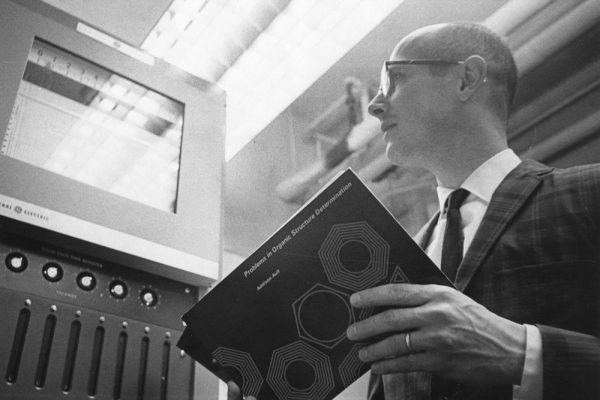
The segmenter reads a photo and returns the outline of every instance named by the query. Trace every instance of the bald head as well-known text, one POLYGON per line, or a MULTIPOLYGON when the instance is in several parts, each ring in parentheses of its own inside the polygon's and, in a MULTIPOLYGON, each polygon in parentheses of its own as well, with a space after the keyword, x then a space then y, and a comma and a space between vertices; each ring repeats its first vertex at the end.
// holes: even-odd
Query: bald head
POLYGON ((479 24, 467 23, 448 23, 428 26, 417 30, 405 37, 394 49, 394 55, 401 53, 404 58, 438 59, 449 61, 462 61, 473 55, 478 55, 484 58, 487 64, 487 77, 496 87, 495 96, 490 99, 491 106, 498 108, 499 113, 506 115, 515 94, 517 82, 517 70, 512 53, 502 38, 489 29, 479 24))

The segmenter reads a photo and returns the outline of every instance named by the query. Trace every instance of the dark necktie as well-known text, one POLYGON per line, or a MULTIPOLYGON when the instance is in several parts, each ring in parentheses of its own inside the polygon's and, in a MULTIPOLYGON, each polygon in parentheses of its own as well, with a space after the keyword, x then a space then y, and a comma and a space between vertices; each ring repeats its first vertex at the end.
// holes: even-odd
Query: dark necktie
POLYGON ((451 193, 446 202, 447 221, 443 240, 441 268, 451 281, 455 281, 457 270, 459 265, 462 260, 464 238, 461 225, 460 207, 470 192, 462 188, 456 190, 451 193))

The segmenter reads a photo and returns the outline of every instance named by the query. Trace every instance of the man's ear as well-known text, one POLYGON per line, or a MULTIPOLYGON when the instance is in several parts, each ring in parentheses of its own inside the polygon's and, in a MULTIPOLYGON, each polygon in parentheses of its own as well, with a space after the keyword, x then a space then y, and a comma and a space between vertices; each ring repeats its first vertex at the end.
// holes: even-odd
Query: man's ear
POLYGON ((485 59, 478 55, 472 55, 465 60, 463 64, 460 87, 458 93, 461 101, 467 101, 477 90, 477 89, 487 81, 487 63, 485 59))

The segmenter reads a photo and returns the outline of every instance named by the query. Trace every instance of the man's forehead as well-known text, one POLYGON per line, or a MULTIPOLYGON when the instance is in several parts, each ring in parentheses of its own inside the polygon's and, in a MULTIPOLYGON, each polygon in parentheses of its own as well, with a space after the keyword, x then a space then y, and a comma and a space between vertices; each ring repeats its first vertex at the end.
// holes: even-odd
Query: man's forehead
POLYGON ((419 52, 415 46, 411 46, 410 43, 401 42, 395 47, 390 56, 389 60, 396 60, 415 59, 422 58, 419 52))
POLYGON ((390 60, 429 58, 431 51, 437 37, 439 36, 446 25, 440 24, 436 24, 418 29, 410 33, 401 40, 395 47, 390 56, 390 60))

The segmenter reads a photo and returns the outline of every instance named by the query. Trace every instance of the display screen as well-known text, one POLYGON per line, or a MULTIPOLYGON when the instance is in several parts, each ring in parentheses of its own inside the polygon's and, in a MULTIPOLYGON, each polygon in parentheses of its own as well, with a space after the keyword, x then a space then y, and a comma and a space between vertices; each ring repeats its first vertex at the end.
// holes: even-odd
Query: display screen
POLYGON ((32 46, 7 129, 0 146, 0 153, 63 176, 165 211, 176 212, 177 188, 179 173, 184 105, 95 64, 40 40, 36 39, 32 46))

